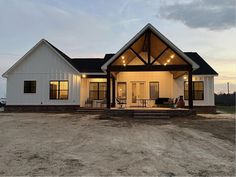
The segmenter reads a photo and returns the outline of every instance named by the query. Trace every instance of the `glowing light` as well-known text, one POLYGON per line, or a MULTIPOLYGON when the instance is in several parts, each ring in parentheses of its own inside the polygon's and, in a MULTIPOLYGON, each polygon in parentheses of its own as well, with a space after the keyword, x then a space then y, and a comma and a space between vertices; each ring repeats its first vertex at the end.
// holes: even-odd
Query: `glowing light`
POLYGON ((86 78, 86 75, 84 74, 82 74, 82 78, 86 78))
POLYGON ((124 60, 121 62, 125 63, 125 60, 124 60))
POLYGON ((166 64, 168 63, 164 63, 164 66, 168 65, 166 64))
POLYGON ((187 80, 187 76, 184 76, 184 80, 187 80))
POLYGON ((173 59, 175 56, 173 53, 170 57, 173 59))
POLYGON ((170 60, 170 59, 168 59, 167 61, 169 64, 170 60))
POLYGON ((126 57, 122 56, 120 57, 123 59, 126 57))
POLYGON ((126 66, 125 62, 123 65, 124 66, 126 66))

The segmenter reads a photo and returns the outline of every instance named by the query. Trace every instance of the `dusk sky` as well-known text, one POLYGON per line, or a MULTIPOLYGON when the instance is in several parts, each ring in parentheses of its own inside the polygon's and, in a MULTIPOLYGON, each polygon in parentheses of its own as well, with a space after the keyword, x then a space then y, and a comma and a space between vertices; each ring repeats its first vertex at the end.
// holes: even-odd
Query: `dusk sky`
MULTIPOLYGON (((96 0, 4 0, 0 0, 0 71, 1 75, 30 49, 41 39, 44 38, 71 57, 103 57, 105 53, 115 53, 149 22, 184 52, 197 52, 220 74, 215 80, 215 92, 226 92, 226 83, 229 82, 231 92, 236 90, 236 7, 235 0, 187 0, 183 1, 169 0, 96 0)), ((1 77, 0 82, 0 97, 5 97, 6 87, 6 79, 1 77)))

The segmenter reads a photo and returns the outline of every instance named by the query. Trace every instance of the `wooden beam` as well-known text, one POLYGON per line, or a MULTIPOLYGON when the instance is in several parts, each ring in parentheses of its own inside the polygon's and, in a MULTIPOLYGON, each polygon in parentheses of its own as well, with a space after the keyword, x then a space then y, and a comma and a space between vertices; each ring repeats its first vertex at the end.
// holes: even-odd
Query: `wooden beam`
POLYGON ((106 78, 108 76, 104 75, 86 75, 85 79, 86 78, 106 78))
POLYGON ((142 61, 145 65, 147 64, 145 60, 133 49, 132 48, 132 47, 128 48, 142 61))
POLYGON ((193 69, 189 70, 188 75, 188 92, 189 100, 188 98, 189 109, 192 109, 193 107, 193 94, 192 85, 193 87, 192 80, 192 70, 193 69))
POLYGON ((190 70, 190 66, 188 65, 165 65, 167 66, 161 65, 133 65, 123 66, 119 66, 115 65, 117 66, 110 66, 109 69, 111 71, 188 71, 190 70))
POLYGON ((106 94, 107 108, 110 109, 111 105, 110 89, 110 74, 111 74, 109 70, 107 70, 107 90, 106 94))
POLYGON ((112 103, 111 107, 115 107, 115 91, 116 93, 115 86, 115 79, 116 78, 112 77, 112 103))
POLYGON ((150 64, 151 60, 151 32, 149 29, 147 33, 148 39, 148 64, 150 64))
POLYGON ((168 49, 168 47, 166 47, 157 57, 153 60, 151 64, 153 65, 155 61, 157 61, 168 49))

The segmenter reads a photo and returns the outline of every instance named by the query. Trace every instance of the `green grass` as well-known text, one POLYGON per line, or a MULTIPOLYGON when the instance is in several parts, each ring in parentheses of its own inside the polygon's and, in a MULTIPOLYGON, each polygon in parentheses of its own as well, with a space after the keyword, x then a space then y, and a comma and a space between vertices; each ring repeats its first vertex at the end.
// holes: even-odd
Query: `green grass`
POLYGON ((216 106, 217 111, 220 111, 231 114, 235 114, 235 106, 216 106))

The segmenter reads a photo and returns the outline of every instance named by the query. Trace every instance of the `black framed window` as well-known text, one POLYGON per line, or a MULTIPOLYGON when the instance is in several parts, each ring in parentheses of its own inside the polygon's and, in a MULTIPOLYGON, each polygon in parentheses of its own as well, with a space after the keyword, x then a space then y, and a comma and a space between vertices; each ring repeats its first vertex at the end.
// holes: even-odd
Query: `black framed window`
POLYGON ((89 98, 92 100, 101 100, 105 98, 106 96, 106 82, 90 82, 89 89, 89 98))
POLYGON ((36 81, 24 81, 24 93, 36 93, 36 81))
POLYGON ((150 82, 149 84, 150 98, 151 99, 157 99, 159 96, 159 82, 150 82))
POLYGON ((127 95, 127 89, 126 82, 118 82, 117 85, 117 97, 120 99, 126 99, 127 95))
MULTIPOLYGON (((193 100, 204 100, 204 82, 202 81, 193 81, 192 83, 193 87, 192 85, 193 93, 193 100)), ((184 99, 187 100, 188 100, 188 81, 185 81, 184 84, 184 99)))
POLYGON ((67 100, 68 98, 68 81, 50 81, 50 99, 63 100, 67 100))

